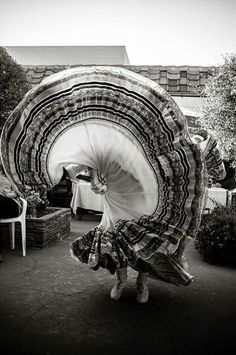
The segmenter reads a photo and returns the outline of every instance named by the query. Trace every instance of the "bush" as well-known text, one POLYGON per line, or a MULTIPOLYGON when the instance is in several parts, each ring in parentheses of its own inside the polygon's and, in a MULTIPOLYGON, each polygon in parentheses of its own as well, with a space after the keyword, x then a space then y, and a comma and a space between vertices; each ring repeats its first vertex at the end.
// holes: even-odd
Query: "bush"
POLYGON ((236 208, 233 206, 227 207, 218 204, 212 211, 211 213, 203 215, 202 221, 197 235, 194 243, 196 248, 200 253, 206 260, 215 262, 232 263, 236 264, 236 208))
POLYGON ((14 109, 24 96, 25 94, 31 87, 27 79, 24 69, 18 64, 12 58, 3 47, 0 47, 0 133, 5 122, 13 109, 14 109))
POLYGON ((236 168, 236 146, 235 142, 236 126, 236 109, 235 111, 236 103, 236 53, 224 55, 223 58, 223 64, 220 66, 212 69, 204 89, 203 94, 205 98, 198 122, 202 128, 211 133, 216 139, 222 151, 224 159, 227 160, 232 161, 232 165, 236 168))

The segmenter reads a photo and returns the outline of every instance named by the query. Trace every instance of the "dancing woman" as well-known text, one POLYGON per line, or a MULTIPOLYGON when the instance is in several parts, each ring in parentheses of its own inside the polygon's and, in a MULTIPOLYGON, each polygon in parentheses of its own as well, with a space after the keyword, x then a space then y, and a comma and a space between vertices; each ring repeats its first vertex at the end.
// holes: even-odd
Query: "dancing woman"
MULTIPOLYGON (((205 157, 199 145, 192 142, 188 130, 186 119, 174 101, 163 88, 156 83, 130 71, 122 68, 101 66, 101 67, 73 68, 51 76, 29 92, 9 118, 4 128, 2 138, 4 143, 1 147, 5 165, 15 184, 20 186, 25 184, 34 186, 45 184, 49 187, 58 184, 63 174, 63 169, 71 164, 86 166, 91 172, 91 186, 94 192, 101 194, 104 206, 103 216, 99 225, 87 233, 77 238, 71 245, 72 256, 78 261, 87 263, 94 270, 104 267, 117 276, 117 281, 111 292, 111 297, 114 301, 120 298, 127 276, 127 265, 138 271, 137 286, 137 300, 142 303, 148 302, 147 280, 149 277, 178 285, 189 285, 193 277, 186 271, 182 256, 185 243, 188 237, 194 238, 201 219, 208 176, 205 157)), ((218 160, 216 170, 221 171, 222 161, 218 160)))

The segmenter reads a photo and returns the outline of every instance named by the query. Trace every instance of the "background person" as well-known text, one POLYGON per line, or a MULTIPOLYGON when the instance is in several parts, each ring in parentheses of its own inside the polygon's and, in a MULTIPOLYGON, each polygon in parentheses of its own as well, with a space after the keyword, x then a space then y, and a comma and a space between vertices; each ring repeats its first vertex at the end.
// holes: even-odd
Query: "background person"
MULTIPOLYGON (((0 161, 0 219, 10 218, 17 217, 21 212, 21 208, 22 208, 20 199, 20 195, 14 190, 11 184, 5 174, 4 169, 0 161)), ((2 246, 1 231, 1 225, 0 228, 0 262, 3 262, 1 250, 2 249, 1 244, 2 246)))

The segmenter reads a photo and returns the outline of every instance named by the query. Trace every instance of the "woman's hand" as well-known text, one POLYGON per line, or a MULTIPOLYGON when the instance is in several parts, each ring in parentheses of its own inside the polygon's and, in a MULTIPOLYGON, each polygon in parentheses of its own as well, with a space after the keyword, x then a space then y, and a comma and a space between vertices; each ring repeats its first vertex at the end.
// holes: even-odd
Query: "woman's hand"
POLYGON ((4 188, 4 189, 3 191, 5 196, 11 198, 16 198, 17 196, 16 192, 9 188, 4 188))

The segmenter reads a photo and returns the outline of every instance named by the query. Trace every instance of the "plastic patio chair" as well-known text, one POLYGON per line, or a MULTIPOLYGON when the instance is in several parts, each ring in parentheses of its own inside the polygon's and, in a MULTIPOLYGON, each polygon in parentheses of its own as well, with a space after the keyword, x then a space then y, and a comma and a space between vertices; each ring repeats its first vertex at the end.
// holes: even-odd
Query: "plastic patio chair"
POLYGON ((23 255, 24 257, 26 254, 26 218, 27 202, 25 199, 21 198, 20 198, 22 202, 22 211, 20 215, 16 217, 0 219, 0 223, 10 223, 10 231, 11 245, 11 249, 15 249, 15 222, 20 222, 21 226, 22 243, 22 247, 23 255))

